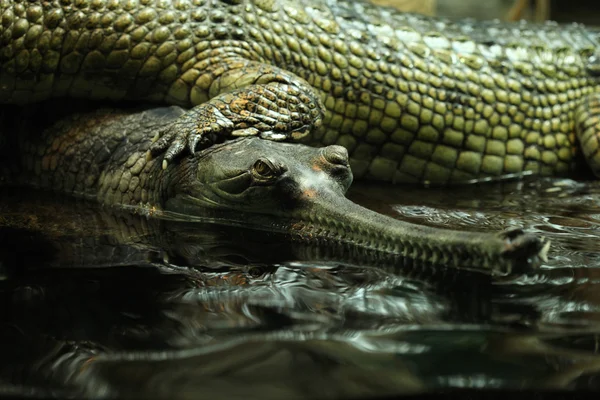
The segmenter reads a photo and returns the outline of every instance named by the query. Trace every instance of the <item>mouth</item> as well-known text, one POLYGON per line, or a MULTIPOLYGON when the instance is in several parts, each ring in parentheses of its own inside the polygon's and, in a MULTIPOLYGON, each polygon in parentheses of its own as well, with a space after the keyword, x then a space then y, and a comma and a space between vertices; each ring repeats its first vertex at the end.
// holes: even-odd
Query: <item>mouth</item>
POLYGON ((538 236, 519 229, 513 229, 496 233, 453 230, 420 225, 394 219, 370 210, 354 203, 338 193, 326 192, 313 196, 292 210, 282 211, 260 211, 244 210, 243 205, 236 205, 236 209, 226 209, 215 203, 209 205, 206 201, 189 196, 179 196, 173 199, 168 208, 175 211, 167 213, 172 219, 209 222, 231 226, 236 226, 290 235, 293 242, 302 244, 302 253, 306 256, 341 257, 340 261, 358 260, 375 264, 383 262, 387 265, 399 265, 428 266, 478 272, 486 275, 499 277, 531 272, 547 261, 550 242, 538 236))
POLYGON ((396 263, 405 264, 436 266, 461 270, 473 271, 493 276, 503 276, 526 273, 535 269, 547 260, 550 242, 518 228, 496 233, 457 231, 414 224, 394 219, 362 207, 345 198, 329 199, 317 202, 310 207, 297 213, 292 217, 296 222, 290 225, 290 231, 296 240, 307 243, 315 243, 322 248, 345 246, 346 252, 359 250, 363 258, 394 260, 396 263))

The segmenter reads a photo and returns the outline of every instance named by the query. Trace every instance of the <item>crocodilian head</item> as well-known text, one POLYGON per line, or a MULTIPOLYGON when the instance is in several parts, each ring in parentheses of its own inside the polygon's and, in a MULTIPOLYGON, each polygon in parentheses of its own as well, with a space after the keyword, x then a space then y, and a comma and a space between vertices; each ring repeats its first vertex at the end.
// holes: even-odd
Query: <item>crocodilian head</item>
POLYGON ((197 153, 187 161, 193 164, 185 167, 186 173, 165 203, 165 210, 188 215, 215 215, 264 229, 291 233, 294 239, 317 246, 340 246, 357 249, 375 256, 400 257, 418 262, 486 272, 495 275, 505 275, 517 270, 521 271, 537 265, 541 259, 545 259, 549 244, 535 236, 516 229, 496 234, 447 230, 399 221, 364 208, 348 200, 344 195, 353 180, 346 149, 340 146, 317 148, 253 138, 244 138, 213 146, 197 153))

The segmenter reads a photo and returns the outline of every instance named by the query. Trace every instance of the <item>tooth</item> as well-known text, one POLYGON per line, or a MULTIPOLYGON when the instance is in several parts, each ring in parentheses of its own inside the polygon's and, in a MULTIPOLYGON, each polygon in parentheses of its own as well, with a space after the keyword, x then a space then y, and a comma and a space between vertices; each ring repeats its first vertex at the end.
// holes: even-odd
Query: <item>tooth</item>
POLYGON ((461 258, 459 257, 458 250, 454 252, 453 252, 451 256, 452 256, 452 265, 456 266, 460 266, 461 264, 461 258))
POLYGON ((551 242, 549 241, 547 241, 542 248, 538 254, 538 255, 543 262, 548 262, 548 258, 547 256, 550 246, 551 242))
POLYGON ((411 243, 406 243, 403 249, 403 257, 407 258, 410 257, 411 250, 411 243))
POLYGON ((433 264, 437 264, 439 260, 439 253, 437 251, 433 251, 433 252, 430 257, 430 262, 433 264))

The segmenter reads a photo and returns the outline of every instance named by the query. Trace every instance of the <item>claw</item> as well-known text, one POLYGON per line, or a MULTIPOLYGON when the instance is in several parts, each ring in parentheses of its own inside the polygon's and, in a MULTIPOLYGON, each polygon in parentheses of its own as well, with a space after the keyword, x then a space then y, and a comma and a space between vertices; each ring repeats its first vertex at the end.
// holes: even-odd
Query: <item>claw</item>
POLYGON ((188 149, 190 153, 190 154, 194 154, 196 150, 198 144, 202 136, 196 135, 192 135, 188 140, 188 149))
POLYGON ((171 136, 167 133, 166 133, 161 137, 157 140, 158 141, 152 143, 149 149, 153 156, 159 154, 169 147, 169 140, 168 136, 171 136))
POLYGON ((170 146, 168 148, 164 156, 163 165, 164 167, 164 161, 169 162, 178 155, 182 153, 183 149, 185 148, 185 144, 180 140, 174 140, 170 146))

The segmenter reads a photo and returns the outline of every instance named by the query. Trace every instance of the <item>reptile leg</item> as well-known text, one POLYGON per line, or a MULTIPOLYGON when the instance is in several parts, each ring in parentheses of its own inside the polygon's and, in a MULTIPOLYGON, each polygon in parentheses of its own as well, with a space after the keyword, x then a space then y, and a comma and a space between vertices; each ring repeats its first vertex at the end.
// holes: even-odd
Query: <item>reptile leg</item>
POLYGON ((600 94, 596 93, 587 96, 575 111, 576 131, 581 148, 587 163, 596 176, 600 178, 600 94))
POLYGON ((312 88, 299 77, 278 68, 256 62, 231 60, 208 69, 198 78, 190 96, 194 102, 205 101, 190 110, 169 126, 157 134, 157 139, 150 148, 149 157, 164 153, 163 166, 186 150, 193 154, 199 144, 206 145, 232 137, 257 135, 262 138, 279 141, 302 138, 311 133, 321 125, 324 112, 324 106, 312 88))

